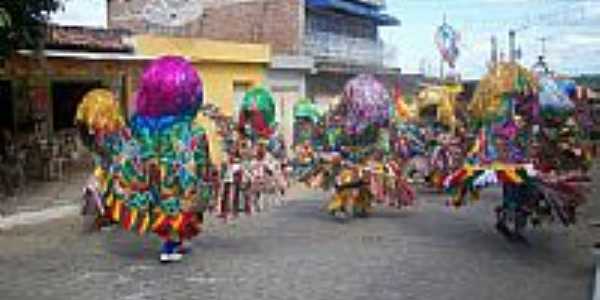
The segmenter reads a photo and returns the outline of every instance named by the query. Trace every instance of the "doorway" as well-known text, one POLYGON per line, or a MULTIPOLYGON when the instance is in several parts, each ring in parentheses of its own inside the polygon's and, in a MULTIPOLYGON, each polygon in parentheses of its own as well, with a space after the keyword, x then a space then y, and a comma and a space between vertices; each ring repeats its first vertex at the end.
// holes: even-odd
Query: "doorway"
POLYGON ((14 120, 13 97, 14 93, 12 83, 10 80, 0 80, 0 129, 6 129, 12 132, 14 131, 14 120))
POLYGON ((279 126, 278 131, 283 135, 288 153, 291 145, 294 143, 294 123, 293 108, 296 102, 300 97, 299 89, 296 85, 291 87, 273 87, 273 95, 277 103, 276 108, 276 120, 279 126))
POLYGON ((94 89, 103 87, 101 80, 83 80, 81 81, 55 81, 51 83, 53 114, 53 129, 56 131, 69 128, 72 128, 78 105, 87 92, 94 89))

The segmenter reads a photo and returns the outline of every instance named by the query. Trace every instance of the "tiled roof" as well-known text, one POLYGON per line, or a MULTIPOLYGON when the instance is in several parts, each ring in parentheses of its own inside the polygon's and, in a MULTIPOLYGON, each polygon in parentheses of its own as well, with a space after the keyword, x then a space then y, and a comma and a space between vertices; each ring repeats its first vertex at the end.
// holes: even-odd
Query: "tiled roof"
POLYGON ((133 52, 133 46, 128 42, 128 38, 131 34, 127 31, 118 29, 107 29, 73 26, 53 26, 48 27, 48 32, 46 44, 46 48, 50 49, 71 50, 81 50, 95 52, 95 51, 108 52, 133 52))

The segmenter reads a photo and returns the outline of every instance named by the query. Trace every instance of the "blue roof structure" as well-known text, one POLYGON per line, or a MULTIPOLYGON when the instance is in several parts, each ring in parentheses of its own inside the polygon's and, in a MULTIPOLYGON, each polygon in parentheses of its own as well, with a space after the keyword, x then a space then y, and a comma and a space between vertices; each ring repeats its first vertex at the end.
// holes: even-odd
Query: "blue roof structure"
POLYGON ((373 21, 378 25, 383 26, 395 26, 400 25, 400 21, 396 18, 390 15, 382 13, 381 10, 382 6, 368 4, 362 1, 352 0, 306 0, 306 6, 310 8, 321 9, 328 9, 340 11, 345 13, 367 18, 373 21))

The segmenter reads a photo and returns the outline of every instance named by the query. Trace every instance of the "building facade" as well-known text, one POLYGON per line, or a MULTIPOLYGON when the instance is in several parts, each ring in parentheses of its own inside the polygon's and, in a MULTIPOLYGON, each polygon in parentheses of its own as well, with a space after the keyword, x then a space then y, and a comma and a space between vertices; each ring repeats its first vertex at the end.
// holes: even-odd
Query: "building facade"
POLYGON ((145 63, 153 58, 134 55, 132 46, 127 41, 129 33, 118 30, 108 30, 77 27, 63 27, 51 26, 49 30, 46 50, 40 56, 29 50, 20 50, 5 61, 0 71, 0 85, 3 91, 0 95, 0 110, 3 114, 1 128, 14 132, 31 132, 36 127, 43 132, 52 133, 73 127, 73 122, 77 105, 88 91, 95 88, 104 88, 112 90, 126 112, 133 87, 145 63))
MULTIPOLYGON (((277 102, 277 114, 276 119, 279 125, 279 132, 283 135, 286 145, 292 145, 294 134, 294 123, 293 108, 298 100, 306 96, 306 77, 313 71, 314 61, 311 57, 305 56, 286 56, 280 55, 272 58, 267 75, 267 84, 274 96, 277 102)), ((291 151, 291 146, 286 148, 291 151)))
POLYGON ((183 37, 233 41, 247 43, 264 43, 270 45, 273 53, 267 83, 278 102, 278 115, 282 129, 291 142, 292 118, 291 109, 299 98, 308 97, 327 107, 335 97, 339 96, 346 81, 357 74, 365 72, 373 73, 383 80, 391 92, 401 70, 385 68, 384 63, 384 44, 379 36, 379 26, 398 26, 400 21, 384 13, 385 0, 195 0, 186 2, 189 6, 167 12, 165 7, 157 16, 150 13, 156 9, 155 1, 131 0, 108 0, 108 28, 124 28, 138 34, 148 33, 183 37), (172 20, 183 19, 178 23, 163 19, 162 15, 169 15, 172 20), (198 15, 189 15, 188 11, 197 11, 198 15))
MULTIPOLYGON (((43 53, 43 59, 29 50, 21 50, 4 62, 0 70, 0 129, 23 133, 33 132, 35 128, 50 134, 72 128, 77 106, 88 91, 95 88, 111 89, 121 104, 124 113, 130 115, 134 112, 135 92, 144 67, 152 60, 163 55, 178 55, 186 57, 197 69, 203 81, 205 102, 216 104, 227 114, 234 115, 245 92, 252 87, 265 85, 271 56, 269 45, 215 41, 203 39, 181 38, 150 35, 135 35, 123 30, 55 26, 50 29, 46 49, 43 53)), ((206 120, 202 123, 207 129, 211 143, 216 149, 220 146, 213 123, 206 120)), ((221 162, 221 151, 211 151, 213 161, 221 162)))

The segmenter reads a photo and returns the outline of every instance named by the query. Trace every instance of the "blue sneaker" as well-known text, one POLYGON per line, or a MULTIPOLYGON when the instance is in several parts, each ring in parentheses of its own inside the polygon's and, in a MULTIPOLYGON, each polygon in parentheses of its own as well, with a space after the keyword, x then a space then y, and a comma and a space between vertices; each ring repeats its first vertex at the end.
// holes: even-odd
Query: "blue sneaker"
POLYGON ((182 254, 175 251, 181 243, 179 242, 167 241, 165 242, 164 242, 161 248, 160 261, 162 263, 174 262, 179 261, 181 260, 183 256, 182 254))

